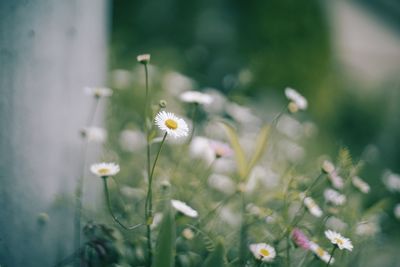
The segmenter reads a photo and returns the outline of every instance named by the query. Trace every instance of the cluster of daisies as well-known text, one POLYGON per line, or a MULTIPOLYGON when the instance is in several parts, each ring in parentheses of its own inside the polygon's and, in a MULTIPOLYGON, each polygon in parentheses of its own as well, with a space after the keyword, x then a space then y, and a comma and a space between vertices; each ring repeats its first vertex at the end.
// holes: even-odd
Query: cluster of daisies
MULTIPOLYGON (((330 254, 320 246, 316 243, 312 241, 299 229, 295 228, 292 232, 291 237, 294 243, 299 247, 307 251, 310 251, 323 261, 327 263, 333 263, 334 261, 333 255, 330 254)), ((269 244, 263 243, 250 244, 249 248, 252 253, 256 259, 265 262, 271 262, 275 259, 276 255, 276 251, 274 247, 269 244)), ((341 234, 331 230, 326 230, 325 233, 326 238, 333 244, 334 248, 338 248, 341 250, 345 249, 351 251, 352 251, 353 247, 352 243, 349 239, 342 236, 341 234)))
MULTIPOLYGON (((353 251, 353 245, 350 239, 343 236, 338 232, 331 230, 325 230, 325 236, 333 246, 329 251, 314 240, 309 238, 302 230, 293 226, 293 230, 287 232, 296 246, 312 253, 318 258, 329 265, 335 262, 334 255, 335 249, 353 251)), ((322 172, 329 180, 330 186, 322 191, 326 204, 334 206, 344 206, 348 200, 344 193, 345 181, 343 173, 332 162, 325 160, 321 165, 322 172)), ((164 134, 164 138, 169 137, 176 139, 186 138, 190 135, 188 125, 184 119, 171 112, 165 111, 164 107, 154 116, 153 124, 164 134)), ((216 159, 234 156, 234 152, 230 146, 223 142, 197 136, 190 140, 190 153, 196 156, 207 157, 210 162, 216 159)), ((249 244, 248 248, 256 260, 263 262, 273 262, 279 253, 271 244, 262 242, 249 244)), ((235 193, 242 184, 238 185, 228 177, 220 174, 212 174, 208 180, 208 185, 212 188, 229 195, 235 193)), ((306 98, 292 88, 285 88, 285 95, 290 100, 286 110, 293 113, 307 109, 308 105, 306 98)), ((215 100, 211 95, 197 91, 189 90, 180 94, 179 99, 183 102, 207 106, 215 100)), ((120 170, 119 164, 103 162, 91 165, 90 170, 93 174, 104 179, 117 175, 120 170)), ((312 197, 305 191, 298 194, 302 207, 313 216, 321 219, 324 215, 324 211, 312 197)), ((178 214, 194 219, 199 217, 199 213, 186 203, 180 200, 172 199, 171 204, 178 214)), ((97 127, 86 127, 80 133, 89 141, 104 141, 107 137, 105 130, 97 127)), ((366 194, 370 192, 370 186, 363 179, 356 175, 351 175, 351 184, 362 193, 366 194)), ((88 88, 84 92, 97 98, 112 96, 112 90, 107 88, 88 88)), ((400 191, 400 178, 392 174, 387 177, 385 181, 392 189, 400 191)), ((188 241, 194 237, 192 228, 185 228, 181 233, 188 241)), ((146 54, 138 56, 138 61, 143 64, 149 63, 150 55, 146 54)), ((152 227, 160 221, 161 214, 155 214, 152 227)), ((146 137, 128 132, 124 134, 133 134, 142 141, 133 143, 142 143, 146 137)), ((395 208, 395 213, 400 220, 400 202, 395 208)), ((242 108, 239 113, 247 113, 242 108)), ((246 191, 245 187, 242 191, 246 191)))

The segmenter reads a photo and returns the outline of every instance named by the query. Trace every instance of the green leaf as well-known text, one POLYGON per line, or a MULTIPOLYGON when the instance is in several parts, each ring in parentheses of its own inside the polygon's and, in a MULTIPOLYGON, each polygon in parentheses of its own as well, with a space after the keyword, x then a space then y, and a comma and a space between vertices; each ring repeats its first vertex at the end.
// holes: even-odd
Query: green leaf
POLYGON ((242 179, 246 178, 247 174, 247 161, 245 155, 245 154, 239 142, 239 139, 234 128, 226 122, 221 121, 221 124, 223 127, 227 135, 229 141, 235 153, 235 158, 237 165, 239 175, 241 179, 242 179))
POLYGON ((221 241, 218 241, 215 249, 212 253, 211 252, 204 262, 202 266, 203 267, 224 267, 225 265, 224 260, 225 256, 224 253, 224 249, 223 245, 221 241))
POLYGON ((174 214, 173 214, 170 202, 168 204, 163 214, 163 220, 162 220, 157 241, 154 259, 153 267, 174 267, 175 247, 176 231, 174 214))
POLYGON ((260 159, 264 153, 267 146, 269 134, 269 126, 264 126, 260 131, 257 137, 257 139, 255 145, 255 150, 253 156, 250 161, 250 163, 248 167, 247 174, 249 174, 256 164, 260 159))

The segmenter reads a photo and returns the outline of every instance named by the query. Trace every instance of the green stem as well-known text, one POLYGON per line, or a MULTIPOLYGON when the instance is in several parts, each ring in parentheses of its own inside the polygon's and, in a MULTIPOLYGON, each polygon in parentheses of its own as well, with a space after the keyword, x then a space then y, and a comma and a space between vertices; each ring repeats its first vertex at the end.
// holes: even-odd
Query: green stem
MULTIPOLYGON (((82 198, 84 187, 84 180, 88 154, 88 139, 86 138, 84 143, 83 150, 82 171, 81 175, 78 180, 76 188, 76 198, 74 218, 74 249, 75 251, 79 250, 81 242, 81 234, 80 236, 81 231, 82 209, 83 204, 82 202, 82 198)), ((86 126, 91 126, 93 123, 98 106, 99 101, 99 97, 96 97, 89 114, 86 126)), ((80 266, 80 262, 75 265, 80 266)))
POLYGON ((150 172, 149 179, 148 189, 147 194, 145 207, 146 209, 145 215, 146 213, 146 220, 147 236, 148 258, 148 262, 149 262, 148 266, 152 266, 152 259, 153 251, 152 253, 151 234, 151 225, 153 220, 152 201, 152 184, 154 172, 160 153, 167 136, 167 132, 165 132, 158 151, 155 158, 153 165, 150 172))
POLYGON ((246 205, 244 192, 241 192, 241 216, 242 214, 241 222, 240 233, 239 252, 239 266, 245 266, 246 262, 247 242, 247 229, 245 211, 246 213, 246 205))
POLYGON ((334 245, 333 249, 332 249, 330 257, 328 262, 326 266, 328 267, 329 266, 331 261, 333 258, 334 253, 337 247, 338 246, 334 245))
POLYGON ((290 231, 293 228, 297 226, 297 225, 301 220, 304 216, 306 212, 305 206, 304 204, 304 200, 307 195, 314 187, 320 179, 320 178, 323 174, 324 173, 320 173, 314 180, 310 186, 308 187, 304 193, 304 196, 301 201, 301 205, 299 209, 294 216, 292 221, 281 236, 277 239, 280 240, 286 236, 290 231), (302 212, 301 214, 299 213, 302 212))
POLYGON ((125 226, 115 215, 112 209, 111 204, 107 182, 107 178, 109 177, 103 177, 104 191, 106 199, 107 206, 110 214, 114 221, 120 225, 120 226, 126 230, 133 230, 141 226, 143 226, 143 224, 138 224, 131 226, 125 226))
POLYGON ((192 121, 192 130, 190 136, 190 138, 189 138, 187 143, 191 143, 192 140, 194 135, 195 130, 196 120, 197 110, 199 105, 198 103, 194 103, 191 119, 192 121))

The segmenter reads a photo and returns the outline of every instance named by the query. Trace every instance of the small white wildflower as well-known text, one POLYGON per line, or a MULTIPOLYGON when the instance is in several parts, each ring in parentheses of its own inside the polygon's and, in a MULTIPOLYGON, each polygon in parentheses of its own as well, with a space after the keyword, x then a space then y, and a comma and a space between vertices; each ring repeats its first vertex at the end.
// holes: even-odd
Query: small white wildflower
POLYGON ((394 192, 400 192, 400 175, 395 173, 392 173, 391 171, 387 171, 384 173, 383 180, 388 190, 394 192))
POLYGON ((90 96, 93 96, 97 98, 103 97, 107 97, 111 96, 113 92, 110 88, 100 87, 84 87, 84 93, 90 96))
POLYGON ((363 180, 359 177, 358 176, 354 176, 353 178, 352 176, 352 184, 363 193, 367 194, 370 190, 370 186, 363 180))
POLYGON ((233 151, 230 146, 226 143, 214 140, 210 140, 209 144, 214 153, 216 158, 227 157, 229 157, 233 155, 234 154, 233 151))
POLYGON ((95 164, 92 164, 90 168, 91 172, 97 176, 102 177, 107 177, 116 175, 120 170, 120 168, 118 164, 112 163, 99 163, 95 164))
POLYGON ((81 134, 85 139, 86 137, 89 142, 96 142, 101 143, 105 142, 105 141, 107 137, 107 132, 105 129, 97 127, 86 127, 81 130, 81 134))
POLYGON ((342 236, 342 235, 334 231, 330 230, 326 230, 325 232, 325 236, 329 239, 331 243, 337 246, 341 250, 346 249, 350 251, 352 251, 353 247, 351 240, 342 236))
POLYGON ((324 190, 324 197, 326 201, 338 206, 343 205, 346 201, 346 196, 342 194, 341 194, 335 190, 334 190, 330 188, 324 190))
POLYGON ((333 163, 327 160, 324 160, 323 164, 322 162, 322 169, 325 173, 329 174, 333 172, 335 169, 335 167, 333 163))
POLYGON ((189 240, 193 239, 195 235, 192 229, 188 228, 186 228, 182 231, 182 235, 185 239, 189 240))
MULTIPOLYGON (((304 203, 307 208, 312 215, 316 217, 320 217, 324 214, 323 213, 321 209, 311 197, 305 197, 304 199, 304 203)), ((303 198, 303 196, 299 196, 302 198, 303 198)))
POLYGON ((183 119, 179 118, 174 114, 170 112, 162 111, 156 115, 155 120, 155 124, 163 131, 167 132, 168 135, 170 135, 175 138, 185 137, 188 136, 189 129, 186 123, 183 119))
POLYGON ((344 185, 344 181, 342 177, 337 174, 336 170, 334 170, 334 171, 328 174, 328 178, 330 181, 333 187, 337 189, 343 189, 344 185))
POLYGON ((255 258, 264 262, 272 262, 276 256, 276 252, 274 248, 268 244, 264 243, 257 243, 255 244, 250 244, 249 248, 250 250, 253 254, 255 258))
POLYGON ((195 218, 198 217, 198 212, 189 206, 185 203, 181 201, 177 200, 171 200, 171 203, 172 205, 176 210, 189 217, 195 218))
POLYGON ((142 54, 137 56, 137 61, 140 63, 145 64, 149 63, 151 57, 150 54, 142 54))
POLYGON ((180 96, 180 99, 184 102, 191 103, 195 103, 203 105, 207 105, 212 103, 213 99, 211 95, 204 93, 196 91, 185 91, 187 92, 183 92, 180 96))
POLYGON ((369 220, 371 221, 366 221, 358 223, 356 227, 355 232, 357 235, 364 236, 368 236, 370 237, 376 235, 380 230, 380 228, 377 221, 375 220, 369 220))
POLYGON ((330 264, 333 264, 334 262, 334 258, 332 257, 331 259, 331 255, 328 252, 323 249, 317 244, 314 242, 310 241, 309 244, 310 250, 323 261, 326 263, 328 263, 330 259, 330 264))
POLYGON ((398 203, 394 208, 394 214, 397 219, 400 220, 400 203, 398 203))
POLYGON ((294 113, 295 112, 298 110, 303 110, 307 109, 308 103, 306 99, 294 89, 288 87, 288 88, 285 89, 285 93, 286 97, 292 102, 289 105, 290 111, 294 113))

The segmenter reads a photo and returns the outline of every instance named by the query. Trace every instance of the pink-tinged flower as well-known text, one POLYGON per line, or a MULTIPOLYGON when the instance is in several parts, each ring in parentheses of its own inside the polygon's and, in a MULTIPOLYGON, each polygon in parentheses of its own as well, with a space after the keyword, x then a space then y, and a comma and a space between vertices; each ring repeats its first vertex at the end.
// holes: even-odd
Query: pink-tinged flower
POLYGON ((298 228, 294 228, 291 235, 294 242, 297 246, 302 248, 306 250, 309 250, 310 248, 310 242, 306 235, 299 229, 298 228))
POLYGON ((217 158, 233 156, 233 151, 229 145, 225 143, 217 141, 212 140, 211 142, 210 140, 210 146, 213 151, 214 151, 216 159, 217 158))

